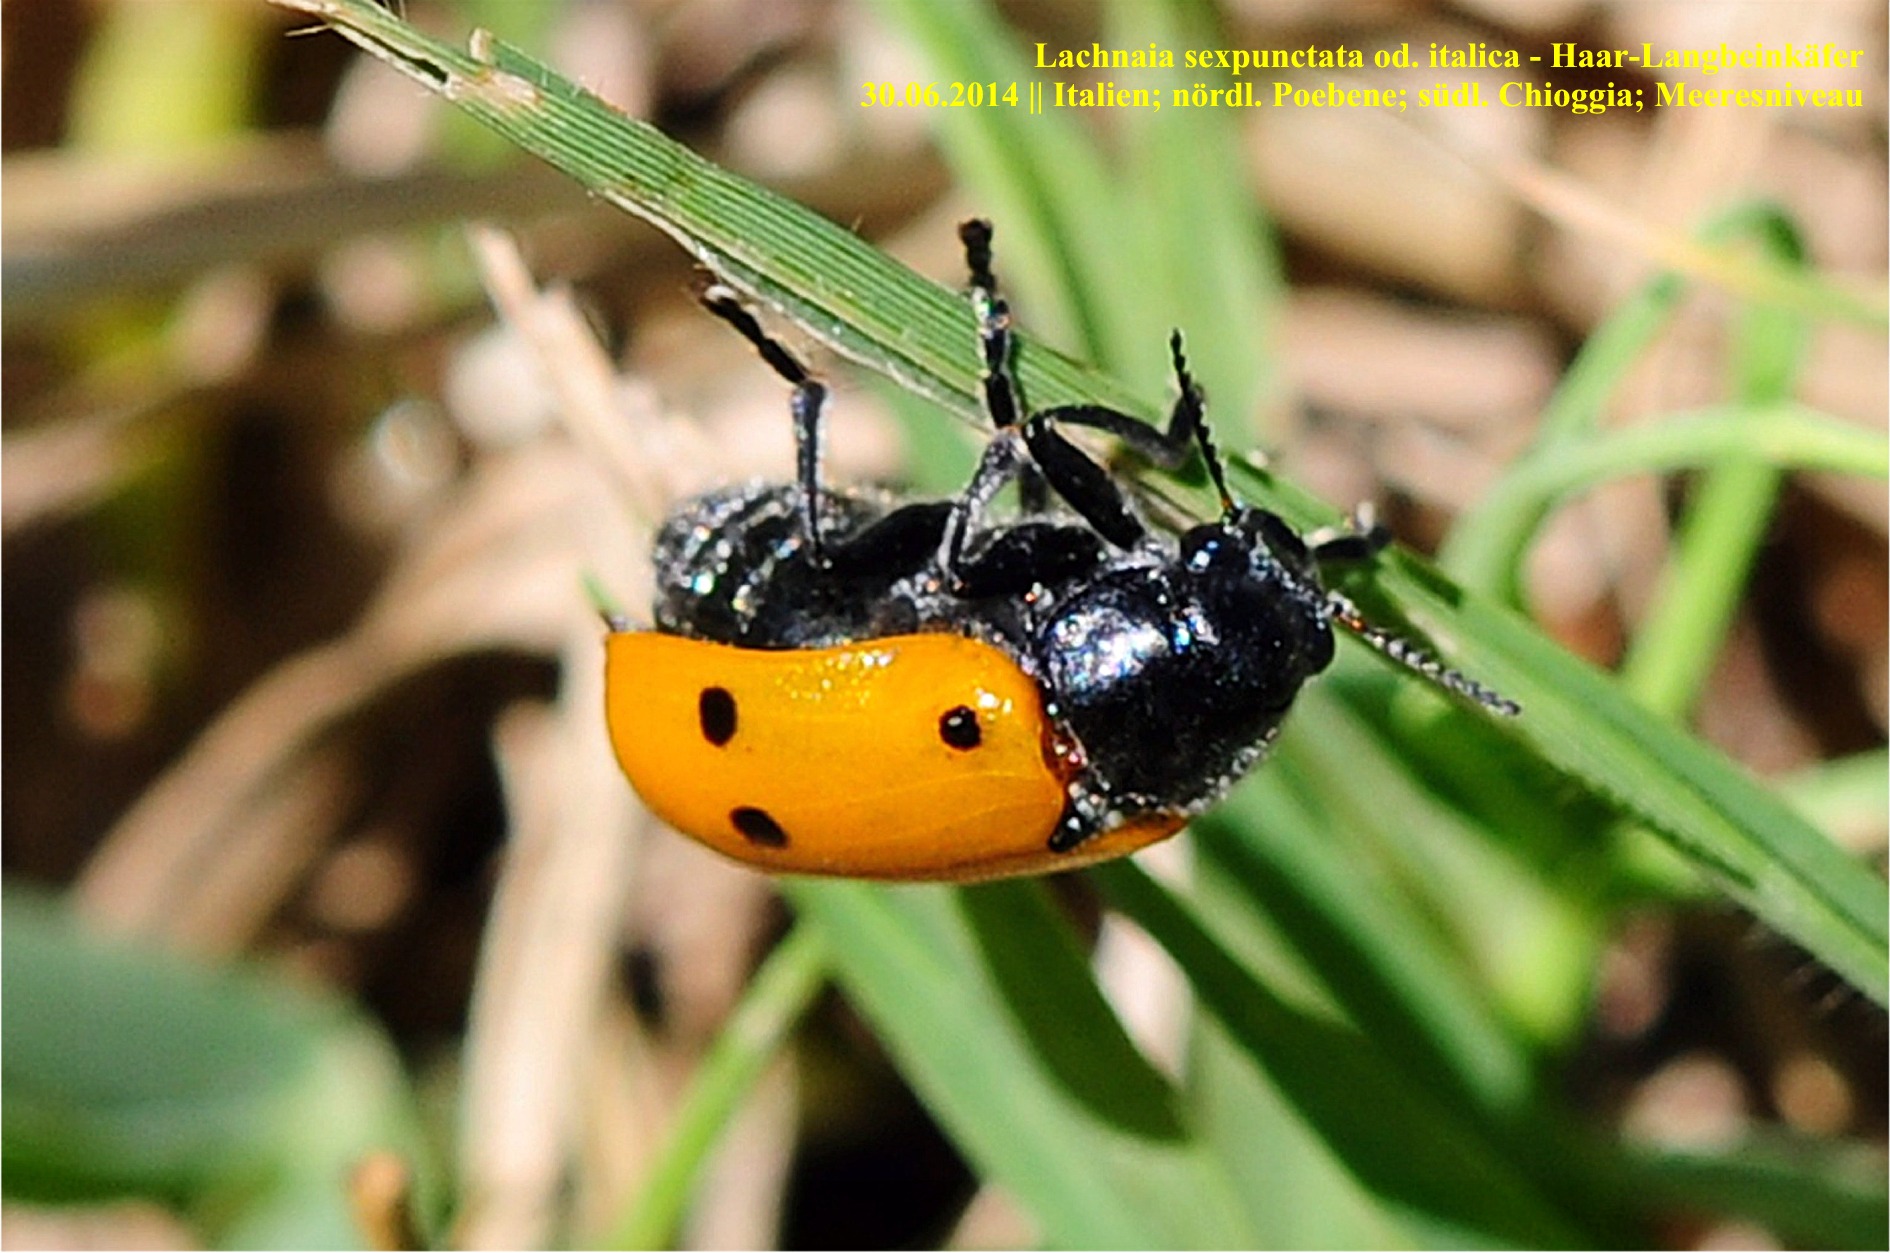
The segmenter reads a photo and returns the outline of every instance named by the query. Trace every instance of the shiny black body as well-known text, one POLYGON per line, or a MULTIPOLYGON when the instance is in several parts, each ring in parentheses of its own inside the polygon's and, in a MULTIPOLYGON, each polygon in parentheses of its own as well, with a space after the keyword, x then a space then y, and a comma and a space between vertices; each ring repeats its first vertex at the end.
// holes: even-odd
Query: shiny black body
POLYGON ((1040 686, 1048 714, 1081 763, 1051 848, 1060 852, 1141 814, 1190 815, 1213 803, 1264 755, 1301 686, 1331 663, 1335 622, 1434 681, 1506 713, 1515 707, 1370 624, 1320 580, 1319 562, 1366 558, 1385 542, 1378 530, 1340 536, 1310 549, 1277 515, 1235 504, 1228 492, 1176 334, 1171 345, 1180 393, 1166 431, 1113 411, 1083 405, 1029 413, 1010 370, 1010 317, 990 272, 989 225, 973 221, 962 227, 984 355, 984 400, 996 430, 973 480, 954 501, 909 502, 887 494, 833 491, 818 481, 818 434, 825 389, 721 287, 704 295, 707 307, 742 333, 789 384, 800 456, 797 482, 729 488, 683 503, 662 526, 655 547, 657 630, 760 650, 824 647, 920 630, 972 635, 1005 650, 1040 686), (1174 466, 1198 447, 1222 497, 1222 516, 1175 539, 1149 533, 1113 478, 1057 431, 1059 424, 1103 429, 1155 460, 1174 466), (983 515, 999 487, 1020 479, 1027 513, 996 524, 983 515), (1052 494, 1069 512, 1050 513, 1052 494))

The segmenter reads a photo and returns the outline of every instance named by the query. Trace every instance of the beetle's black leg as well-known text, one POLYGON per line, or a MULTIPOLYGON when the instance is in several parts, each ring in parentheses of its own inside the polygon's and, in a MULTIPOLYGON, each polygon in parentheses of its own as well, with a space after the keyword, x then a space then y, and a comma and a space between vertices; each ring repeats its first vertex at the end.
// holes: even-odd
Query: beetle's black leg
POLYGON ((1368 503, 1361 503, 1354 511, 1347 528, 1316 531, 1310 538, 1313 556, 1320 566, 1359 564, 1369 561, 1391 544, 1391 534, 1376 518, 1375 512, 1368 503))
POLYGON ((955 504, 947 501, 929 501, 904 505, 826 548, 827 571, 836 578, 891 580, 917 573, 938 555, 955 504))
POLYGON ((1320 566, 1353 565, 1368 562, 1386 547, 1389 541, 1388 532, 1369 532, 1347 533, 1317 540, 1313 549, 1313 555, 1320 566))
POLYGON ((984 219, 970 219, 960 224, 959 232, 971 278, 972 303, 978 326, 984 364, 982 383, 986 410, 998 431, 1016 426, 1023 407, 1010 365, 1012 346, 1012 324, 1008 303, 998 294, 996 278, 991 268, 992 225, 984 219))
POLYGON ((820 422, 828 391, 781 343, 766 334, 752 314, 741 303, 735 290, 717 283, 702 291, 701 302, 711 313, 725 321, 751 343, 766 363, 781 377, 793 386, 790 404, 796 440, 797 476, 801 491, 802 523, 816 564, 826 566, 827 558, 818 520, 820 492, 820 422))
MULTIPOLYGON (((1201 439, 1204 431, 1204 396, 1187 367, 1181 333, 1177 329, 1171 333, 1170 347, 1178 391, 1166 431, 1136 417, 1100 406, 1081 405, 1054 407, 1040 414, 1053 423, 1076 425, 1101 430, 1115 437, 1148 460, 1167 469, 1179 468, 1197 443, 1206 451, 1212 446, 1201 439)), ((1218 470, 1217 458, 1209 457, 1211 469, 1218 470)))
POLYGON ((962 560, 954 573, 952 591, 966 599, 1026 597, 1034 588, 1059 585, 1090 575, 1106 557, 1104 541, 1090 528, 1042 522, 1021 522, 1003 527, 973 555, 962 560))
POLYGON ((1065 810, 1057 826, 1047 841, 1048 849, 1054 853, 1067 853, 1097 834, 1092 824, 1085 820, 1074 801, 1066 802, 1065 810))
MULTIPOLYGON (((983 219, 970 219, 960 225, 960 236, 965 248, 975 313, 977 317, 984 364, 983 385, 986 409, 995 427, 1001 431, 1017 425, 1022 406, 1020 393, 1010 366, 1012 338, 1008 303, 997 293, 997 279, 991 268, 991 224, 983 219)), ((1037 466, 1022 460, 1014 472, 1019 481, 1021 507, 1026 514, 1044 513, 1048 504, 1048 486, 1037 466)))
POLYGON ((1040 470, 1043 479, 1106 539, 1125 548, 1134 546, 1145 534, 1110 475, 1038 415, 1023 422, 1022 436, 1031 456, 1026 460, 1017 444, 1017 431, 1024 408, 1011 368, 1013 342, 1008 305, 999 294, 991 263, 992 228, 987 221, 973 218, 960 225, 983 356, 983 390, 986 409, 997 432, 953 513, 942 552, 943 566, 961 595, 967 587, 964 565, 965 546, 973 519, 981 515, 998 490, 1010 479, 1025 475, 1024 492, 1033 497, 1040 495, 1040 486, 1032 481, 1040 470))
MULTIPOLYGON (((1099 406, 1065 406, 1022 417, 1026 410, 1010 366, 1013 341, 1008 304, 997 294, 997 280, 991 268, 991 225, 974 218, 960 225, 984 360, 983 383, 985 405, 1000 438, 1019 425, 1032 462, 1049 486, 1107 541, 1125 549, 1136 547, 1146 536, 1146 528, 1129 505, 1115 477, 1055 429, 1060 422, 1104 430, 1162 465, 1178 466, 1193 446, 1200 445, 1221 496, 1225 516, 1231 517, 1235 509, 1204 422, 1202 394, 1188 371, 1179 331, 1171 336, 1171 354, 1180 391, 1166 431, 1132 416, 1099 406)), ((966 528, 1006 479, 1026 473, 1013 446, 996 453, 990 451, 955 513, 944 550, 945 568, 959 582, 966 528)), ((1035 495, 1034 485, 1026 479, 1025 491, 1035 495)))
POLYGON ((975 557, 968 553, 973 524, 1007 482, 1035 470, 1030 457, 1025 454, 1020 433, 1014 429, 998 432, 989 443, 969 484, 950 508, 938 557, 952 594, 965 598, 1022 595, 1035 586, 1059 583, 1093 568, 1102 557, 1102 545, 1095 530, 1040 522, 1020 523, 1003 528, 975 557))
POLYGON ((1250 508, 1243 515, 1248 526, 1252 528, 1271 553, 1283 566, 1305 579, 1317 581, 1318 568, 1314 556, 1302 536, 1283 519, 1271 511, 1258 508, 1250 508))
POLYGON ((940 562, 955 595, 966 595, 968 590, 963 574, 965 552, 973 520, 981 515, 1000 489, 1019 472, 1023 460, 1016 431, 1000 429, 988 443, 971 480, 952 506, 940 551, 940 562))
MULTIPOLYGON (((954 513, 943 555, 945 568, 959 587, 963 586, 962 559, 969 525, 1006 481, 1025 473, 1025 462, 1014 439, 1024 407, 1010 367, 1013 342, 1008 305, 997 292, 997 280, 991 268, 991 225, 982 219, 971 219, 960 225, 983 356, 983 389, 985 405, 997 434, 954 513)), ((1038 471, 1053 489, 1112 543, 1131 548, 1145 532, 1126 505, 1119 489, 1105 470, 1053 429, 1040 414, 1024 422, 1023 437, 1038 471)), ((1037 495, 1037 487, 1026 481, 1025 490, 1037 495)))
POLYGON ((1055 429, 1046 413, 1027 418, 1022 435, 1034 462, 1060 497, 1110 543, 1125 549, 1134 548, 1146 536, 1146 529, 1131 509, 1115 477, 1055 429))
POLYGON ((1020 469, 1018 474, 1020 511, 1029 516, 1040 515, 1048 511, 1050 494, 1049 485, 1042 472, 1033 462, 1026 462, 1020 469))
MULTIPOLYGON (((960 225, 985 363, 984 391, 987 411, 999 430, 1015 425, 1025 408, 1011 367, 1012 335, 1009 305, 997 292, 997 280, 991 268, 992 225, 984 219, 970 219, 960 225)), ((1043 411, 1047 419, 1100 429, 1119 438, 1147 458, 1170 469, 1178 466, 1188 453, 1201 410, 1200 395, 1186 372, 1178 330, 1170 341, 1181 391, 1165 432, 1137 418, 1099 406, 1066 406, 1043 411)))
POLYGON ((1128 549, 1140 541, 1146 530, 1129 509, 1114 478, 1053 429, 1060 422, 1091 427, 1111 433, 1163 465, 1178 466, 1190 449, 1198 446, 1221 501, 1223 520, 1231 520, 1239 512, 1225 481, 1224 470, 1206 422, 1204 397, 1188 370, 1180 331, 1171 335, 1170 347, 1179 393, 1166 433, 1129 415, 1099 407, 1078 406, 1047 410, 1027 418, 1025 432, 1031 452, 1053 487, 1086 520, 1113 543, 1128 549))

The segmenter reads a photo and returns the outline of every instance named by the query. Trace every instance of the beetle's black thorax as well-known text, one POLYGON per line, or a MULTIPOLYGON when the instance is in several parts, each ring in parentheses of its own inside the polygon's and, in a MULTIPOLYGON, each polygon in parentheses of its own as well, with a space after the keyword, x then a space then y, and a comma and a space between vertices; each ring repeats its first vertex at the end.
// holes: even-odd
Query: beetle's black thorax
POLYGON ((1194 808, 1214 799, 1263 753, 1302 684, 1329 664, 1334 648, 1318 584, 1289 569, 1236 526, 1196 527, 1162 560, 1118 562, 1059 599, 1036 633, 1032 646, 1042 681, 1060 717, 1081 743, 1097 785, 1107 792, 1117 810, 1194 808))

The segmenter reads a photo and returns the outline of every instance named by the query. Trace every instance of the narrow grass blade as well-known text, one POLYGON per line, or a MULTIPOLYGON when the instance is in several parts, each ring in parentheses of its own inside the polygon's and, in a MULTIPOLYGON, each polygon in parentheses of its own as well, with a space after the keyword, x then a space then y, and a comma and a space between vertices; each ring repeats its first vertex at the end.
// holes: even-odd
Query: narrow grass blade
POLYGON ((1198 823, 1202 857, 1249 896, 1250 908, 1264 912, 1313 966, 1348 1016, 1383 1048, 1404 1058, 1415 1077, 1436 1092, 1449 1093, 1486 1116, 1512 1114, 1527 1103, 1532 1079, 1526 1055, 1443 938, 1356 848, 1336 847, 1329 836, 1342 828, 1299 805, 1287 783, 1291 762, 1276 761, 1222 811, 1198 823))
POLYGON ((1013 881, 953 891, 934 888, 879 888, 856 883, 791 881, 784 888, 805 919, 819 926, 832 954, 836 975, 935 1115, 986 1177, 1000 1184, 1035 1217, 1051 1247, 1252 1247, 1258 1240, 1233 1192, 1233 1183, 1188 1119, 1174 1088, 1136 1051, 1098 991, 1073 938, 1037 883, 1013 881))
MULTIPOLYGON (((1578 1030, 1589 1009, 1593 963, 1604 936, 1610 845, 1595 846, 1591 826, 1576 822, 1569 806, 1550 800, 1528 775, 1550 776, 1481 721, 1453 716, 1425 700, 1410 700, 1395 677, 1367 672, 1364 658, 1334 675, 1332 689, 1305 694, 1276 753, 1286 787, 1321 816, 1322 842, 1359 864, 1351 882, 1397 894, 1434 940, 1461 1005, 1457 1012, 1482 1028, 1456 1037, 1457 1045, 1495 1036, 1502 1048, 1472 1062, 1507 1057, 1519 1082, 1507 1090, 1515 1098, 1533 1085, 1540 1047, 1552 1048, 1578 1030)), ((1263 799, 1232 799, 1260 829, 1271 816, 1263 799)), ((1244 841, 1252 849, 1279 839, 1260 834, 1244 841)), ((1514 1099, 1486 1105, 1511 1113, 1523 1102, 1514 1099)))
MULTIPOLYGON (((1679 526, 1654 603, 1642 620, 1619 670, 1624 684, 1648 708, 1679 721, 1685 719, 1719 655, 1758 550, 1771 521, 1784 472, 1776 464, 1754 457, 1718 463, 1696 486, 1679 526)), ((1743 310, 1730 356, 1731 390, 1737 402, 1757 408, 1791 400, 1810 333, 1806 319, 1792 310, 1755 306, 1743 310)), ((1803 266, 1804 245, 1793 223, 1779 210, 1754 213, 1749 228, 1773 258, 1786 265, 1803 266)))
POLYGON ((1826 831, 1858 833, 1840 841, 1857 852, 1870 847, 1880 855, 1884 846, 1886 822, 1890 822, 1890 750, 1878 748, 1810 766, 1780 780, 1780 794, 1793 808, 1826 831))
MULTIPOLYGON (((1664 272, 1651 279, 1596 329, 1575 359, 1541 417, 1534 447, 1510 472, 1509 477, 1531 474, 1561 461, 1596 434, 1606 405, 1633 365, 1655 341, 1687 290, 1683 275, 1664 272)), ((1503 484, 1458 520, 1440 556, 1441 565, 1470 587, 1491 592, 1510 605, 1519 603, 1519 570, 1528 544, 1556 498, 1503 484)), ((1810 307, 1792 296, 1822 289, 1799 285, 1804 273, 1792 226, 1773 205, 1738 204, 1707 224, 1691 251, 1711 261, 1720 254, 1707 249, 1744 237, 1755 237, 1768 248, 1764 273, 1776 272, 1787 280, 1787 290, 1764 289, 1778 300, 1756 304, 1754 316, 1790 327, 1819 314, 1837 319, 1855 315, 1848 298, 1835 291, 1810 307)), ((1741 399, 1754 409, 1788 398, 1778 378, 1751 377, 1758 385, 1736 388, 1741 399)), ((1779 367, 1767 353, 1768 369, 1776 377, 1779 367)))
MULTIPOLYGON (((969 305, 961 296, 915 274, 840 226, 703 159, 646 123, 628 117, 509 45, 478 32, 465 52, 423 35, 370 0, 276 0, 286 7, 308 13, 583 184, 602 199, 644 218, 673 237, 719 277, 773 307, 843 355, 958 414, 978 418, 976 332, 969 305)), ((1039 344, 1020 349, 1016 368, 1035 405, 1096 402, 1150 417, 1154 407, 1112 380, 1039 344)))
POLYGON ((1554 446, 1553 454, 1530 455, 1502 478, 1453 534, 1440 556, 1441 565, 1472 587, 1501 589, 1547 510, 1564 498, 1625 475, 1699 469, 1734 460, 1758 460, 1782 470, 1820 470, 1882 478, 1890 473, 1890 438, 1798 404, 1714 406, 1554 446))
POLYGON ((1014 84, 1022 94, 1016 107, 945 110, 938 120, 937 135, 964 181, 980 195, 978 210, 1000 224, 1003 270, 1017 273, 1017 286, 1028 293, 1033 324, 1095 361, 1120 361, 1140 348, 1134 319, 1121 316, 1121 302, 1114 296, 1133 280, 1136 256, 1119 192, 1090 133, 1054 107, 1032 114, 1028 93, 1036 76, 993 9, 981 0, 879 0, 875 7, 923 53, 937 82, 990 82, 1000 91, 1014 84))
POLYGON ((1538 1247, 1592 1247, 1600 1237, 1580 1230, 1504 1153, 1439 1095, 1397 1066, 1355 1029, 1313 1016, 1287 1002, 1251 974, 1216 941, 1190 909, 1126 860, 1099 867, 1092 871, 1114 904, 1150 932, 1187 972, 1200 1002, 1347 1164, 1349 1171, 1386 1203, 1460 1230, 1482 1233, 1484 1243, 1510 1243, 1538 1247))
POLYGON ((1886 1194, 1884 1157, 1880 1146, 1756 1136, 1719 1153, 1640 1148, 1623 1151, 1617 1166, 1622 1185, 1649 1201, 1698 1212, 1734 1214, 1756 1220, 1791 1247, 1842 1249, 1882 1249, 1890 1229, 1890 1195, 1886 1194))
POLYGON ((1613 681, 1550 642, 1510 612, 1463 594, 1439 580, 1414 558, 1398 554, 1381 563, 1374 584, 1385 588, 1419 627, 1460 644, 1449 651, 1470 672, 1520 703, 1525 711, 1508 729, 1534 752, 1628 814, 1638 817, 1760 919, 1813 954, 1880 1004, 1890 998, 1890 896, 1883 881, 1714 750, 1640 707, 1613 681))
POLYGON ((1475 1247, 1481 1234, 1454 1230, 1449 1238, 1437 1238, 1436 1221, 1381 1198, 1355 1177, 1337 1151, 1323 1139, 1233 1037, 1212 1018, 1198 1015, 1194 1043, 1188 1062, 1188 1096, 1202 1130, 1236 1180, 1240 1197, 1259 1235, 1256 1247, 1279 1249, 1377 1249, 1475 1247))
MULTIPOLYGON (((1597 431, 1606 405, 1617 386, 1657 336, 1685 292, 1685 284, 1676 276, 1664 273, 1647 282, 1595 329, 1570 365, 1538 421, 1537 447, 1570 444, 1597 431)), ((1468 587, 1492 594, 1508 604, 1520 603, 1519 574, 1523 553, 1555 500, 1517 489, 1514 498, 1494 503, 1486 496, 1458 518, 1439 555, 1439 564, 1468 587)), ((1519 470, 1513 465, 1504 482, 1519 470)))
MULTIPOLYGON (((1154 379, 1167 383, 1169 362, 1159 351, 1174 328, 1184 331, 1191 368, 1208 393, 1216 435, 1225 446, 1242 447, 1263 436, 1280 387, 1279 308, 1284 299, 1281 264, 1251 184, 1246 135, 1238 116, 1224 109, 1122 109, 1123 185, 1133 191, 1126 201, 1137 213, 1136 234, 1142 244, 1139 269, 1116 298, 1137 313, 1140 353, 1154 355, 1154 379)), ((1225 45, 1206 4, 1114 0, 1105 7, 1105 44, 1116 47, 1206 48, 1225 45)), ((1150 88, 1172 104, 1172 91, 1195 84, 1181 69, 1136 71, 1133 86, 1150 88)), ((1139 372, 1125 376, 1140 384, 1149 375, 1139 372)))
POLYGON ((608 1247, 626 1249, 668 1249, 694 1192, 699 1172, 733 1115, 824 985, 827 968, 821 941, 813 926, 800 925, 780 943, 761 966, 698 1069, 666 1141, 608 1247))

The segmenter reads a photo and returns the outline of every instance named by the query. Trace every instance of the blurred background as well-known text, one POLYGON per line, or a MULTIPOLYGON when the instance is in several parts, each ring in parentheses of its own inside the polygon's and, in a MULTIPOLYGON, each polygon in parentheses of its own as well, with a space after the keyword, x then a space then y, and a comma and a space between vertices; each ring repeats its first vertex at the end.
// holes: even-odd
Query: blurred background
MULTIPOLYGON (((604 748, 591 577, 633 609, 648 602, 647 535, 669 498, 734 478, 787 475, 792 445, 782 388, 742 343, 695 307, 687 255, 302 16, 239 0, 9 0, 4 6, 4 424, 5 1238, 10 1247, 350 1242, 364 1214, 398 1244, 405 1197, 432 1239, 469 1244, 591 1244, 615 1230, 665 1148, 681 1094, 790 915, 769 883, 651 825, 604 748), (580 420, 620 458, 567 435, 580 420)), ((1637 46, 1828 40, 1867 56, 1816 84, 1861 89, 1862 110, 1485 110, 1392 119, 1355 110, 1260 110, 1231 122, 1252 207, 1247 250, 1271 275, 1253 324, 1200 328, 1269 368, 1211 389, 1222 435, 1337 506, 1372 500, 1403 543, 1431 551, 1521 451, 1577 347, 1655 268, 1621 224, 1683 233, 1739 197, 1771 197, 1797 222, 1813 267, 1881 298, 1886 269, 1885 6, 1541 0, 1233 0, 1186 8, 1228 47, 1637 46), (1571 206, 1548 171, 1592 194, 1571 206)), ((863 83, 935 79, 906 6, 796 0, 408 0, 405 18, 455 44, 483 25, 721 164, 810 205, 948 286, 961 282, 954 222, 991 208, 932 109, 861 108, 863 83)), ((1656 1144, 1724 1144, 1759 1123, 1811 1140, 1880 1151, 1886 1130, 1883 1013, 1737 911, 1711 900, 1608 912, 1568 980, 1541 1080, 1589 1126, 1656 1144)), ((789 1047, 760 1062, 670 1238, 692 1247, 1019 1246, 1046 1239, 1041 1219, 971 1165, 844 995, 809 991, 789 1047)), ((1800 473, 1786 478, 1724 643, 1689 718, 1700 736, 1763 777, 1814 780, 1832 838, 1881 867, 1885 844, 1886 500, 1881 482, 1800 473)), ((1603 668, 1619 664, 1670 552, 1677 486, 1635 476, 1558 510, 1528 555, 1522 599, 1546 633, 1603 668)), ((808 350, 837 383, 827 464, 834 479, 957 483, 977 435, 808 350)), ((1723 394, 1728 300, 1707 289, 1683 301, 1608 407, 1611 424, 1711 403, 1723 394)), ((1174 978, 1076 882, 1055 887, 1133 1035, 1151 1057, 1177 1046, 1189 1011, 1174 978)), ((1882 329, 1839 319, 1814 323, 1797 398, 1878 431, 1890 406, 1882 329)), ((1709 1206, 1641 1216, 1640 1238, 1674 1247, 1772 1247, 1788 1234, 1709 1206)), ((1106 18, 1083 0, 996 6, 1018 49, 1089 46, 1106 18)), ((1000 215, 997 260, 1026 324, 1078 357, 1094 351, 1029 259, 1008 270, 1000 215)), ((1108 150, 1131 124, 1109 114, 1064 118, 1108 150)), ((1653 86, 1633 69, 1570 75, 1569 84, 1653 86)), ((1160 353, 1116 368, 1160 397, 1160 353)), ((1196 332, 1185 306, 1150 314, 1196 332)), ((1349 1239, 1313 1224, 1300 1243, 1349 1239)))

